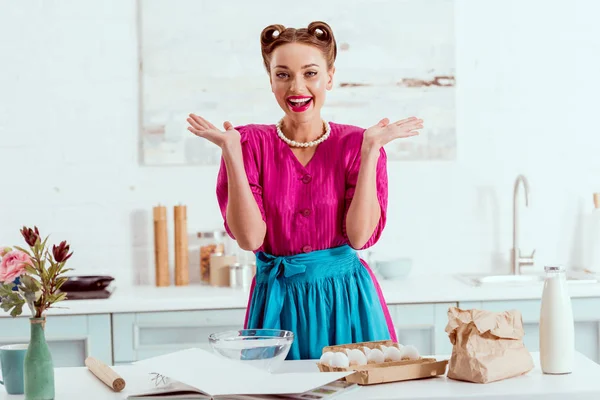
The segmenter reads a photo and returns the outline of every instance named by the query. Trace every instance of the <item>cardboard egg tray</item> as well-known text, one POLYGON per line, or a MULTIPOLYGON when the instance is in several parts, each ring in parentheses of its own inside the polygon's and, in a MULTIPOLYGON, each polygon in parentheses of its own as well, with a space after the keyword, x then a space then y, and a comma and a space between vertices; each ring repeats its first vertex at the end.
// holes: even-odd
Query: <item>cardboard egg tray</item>
MULTIPOLYGON (((346 376, 345 380, 352 383, 356 383, 360 385, 368 385, 401 381, 427 378, 441 375, 445 375, 448 362, 448 360, 441 360, 439 361, 434 358, 422 358, 415 360, 406 360, 363 365, 360 366, 352 365, 348 367, 334 367, 317 362, 320 372, 337 372, 354 370, 356 373, 346 376)), ((394 341, 386 340, 331 346, 327 346, 323 348, 322 353, 329 351, 334 352, 344 351, 347 349, 377 348, 381 345, 390 346, 394 346, 394 341)))

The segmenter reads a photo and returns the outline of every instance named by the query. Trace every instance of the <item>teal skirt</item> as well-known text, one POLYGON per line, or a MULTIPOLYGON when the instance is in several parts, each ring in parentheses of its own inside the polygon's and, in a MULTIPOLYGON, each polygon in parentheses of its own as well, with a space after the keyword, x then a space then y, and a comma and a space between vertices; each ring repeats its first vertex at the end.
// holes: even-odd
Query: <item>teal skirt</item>
POLYGON ((391 338, 382 303, 379 297, 372 278, 360 260, 355 250, 347 246, 284 257, 279 257, 260 252, 256 254, 257 268, 254 287, 250 296, 246 327, 250 329, 279 329, 294 332, 295 339, 286 359, 320 359, 324 346, 379 340, 387 340, 391 338))

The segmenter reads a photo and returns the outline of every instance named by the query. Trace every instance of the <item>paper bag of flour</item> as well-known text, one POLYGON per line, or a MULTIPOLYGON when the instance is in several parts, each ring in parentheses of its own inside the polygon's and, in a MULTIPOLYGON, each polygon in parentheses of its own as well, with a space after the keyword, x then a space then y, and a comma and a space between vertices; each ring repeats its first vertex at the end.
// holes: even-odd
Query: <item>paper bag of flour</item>
POLYGON ((447 375, 451 379, 480 383, 491 382, 513 377, 527 373, 533 368, 533 359, 523 343, 524 332, 521 312, 514 310, 499 313, 482 310, 463 310, 452 306, 448 311, 448 323, 445 330, 448 334, 453 347, 447 375))

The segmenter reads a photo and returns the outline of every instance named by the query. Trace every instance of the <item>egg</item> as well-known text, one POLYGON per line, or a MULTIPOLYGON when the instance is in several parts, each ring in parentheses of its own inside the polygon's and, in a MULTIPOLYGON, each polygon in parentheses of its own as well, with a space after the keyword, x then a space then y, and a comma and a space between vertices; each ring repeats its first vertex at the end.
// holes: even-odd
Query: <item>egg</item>
POLYGON ((418 351, 416 347, 412 345, 407 345, 403 347, 402 352, 402 357, 403 359, 416 360, 420 358, 419 352, 418 351))
POLYGON ((349 361, 348 357, 345 353, 341 352, 335 352, 333 355, 330 365, 334 367, 348 367, 349 365, 349 361))
POLYGON ((380 345, 379 348, 382 352, 383 353, 385 354, 385 352, 387 348, 388 347, 384 345, 380 345))
POLYGON ((334 353, 330 351, 326 351, 328 352, 323 353, 321 357, 319 362, 322 364, 331 365, 331 363, 334 353))
POLYGON ((363 353, 367 356, 368 356, 371 350, 369 347, 364 346, 363 349, 363 353))
POLYGON ((348 349, 347 352, 348 357, 350 366, 351 365, 366 365, 367 363, 367 357, 361 350, 357 349, 348 349))
POLYGON ((376 348, 375 348, 370 351, 368 357, 367 355, 367 360, 369 364, 374 363, 383 363, 385 359, 383 353, 380 349, 376 348))
POLYGON ((395 343, 394 346, 397 350, 398 349, 402 357, 403 353, 404 345, 403 345, 399 343, 395 343))
POLYGON ((384 353, 384 358, 386 362, 389 361, 401 361, 402 357, 402 353, 399 349, 394 346, 389 346, 391 347, 387 347, 385 352, 384 353))

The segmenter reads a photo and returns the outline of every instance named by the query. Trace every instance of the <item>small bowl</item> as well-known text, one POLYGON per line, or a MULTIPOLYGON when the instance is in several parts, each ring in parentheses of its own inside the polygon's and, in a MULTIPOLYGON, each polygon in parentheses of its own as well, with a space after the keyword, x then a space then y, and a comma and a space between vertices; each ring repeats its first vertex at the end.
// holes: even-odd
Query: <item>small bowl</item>
POLYGON ((218 354, 226 358, 241 361, 262 369, 272 372, 276 370, 286 358, 289 351, 294 340, 294 335, 292 331, 269 329, 245 329, 241 330, 235 330, 216 333, 209 335, 209 342, 213 350, 218 354))
POLYGON ((408 258, 393 258, 395 259, 377 260, 373 263, 375 264, 374 268, 384 279, 389 280, 393 280, 400 279, 404 278, 409 275, 412 267, 412 259, 408 258))

